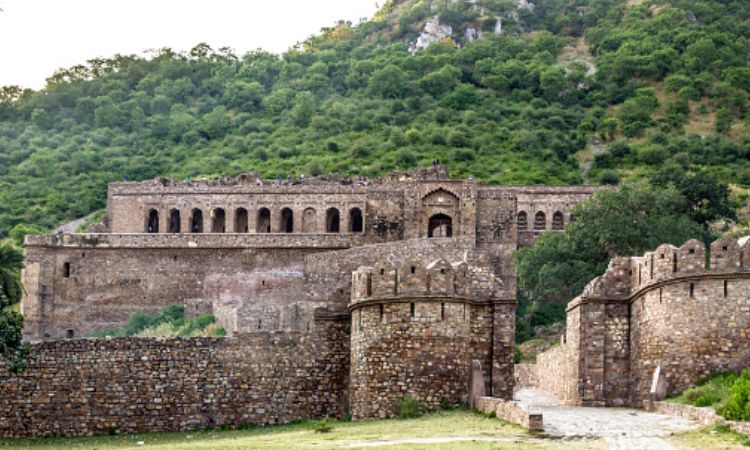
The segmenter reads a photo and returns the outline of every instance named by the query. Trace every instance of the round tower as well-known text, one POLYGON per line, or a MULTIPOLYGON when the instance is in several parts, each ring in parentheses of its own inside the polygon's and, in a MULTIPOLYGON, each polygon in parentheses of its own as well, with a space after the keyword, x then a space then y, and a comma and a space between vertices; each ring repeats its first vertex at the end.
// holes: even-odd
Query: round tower
POLYGON ((378 262, 371 267, 360 267, 353 273, 351 310, 351 344, 350 408, 352 417, 356 419, 389 417, 397 413, 396 403, 409 395, 424 403, 429 409, 436 409, 445 403, 453 405, 467 401, 471 359, 486 361, 488 351, 476 343, 484 340, 491 342, 491 314, 487 315, 485 310, 491 307, 489 290, 483 297, 478 289, 470 289, 472 274, 465 262, 453 264, 441 259, 428 264, 418 260, 411 260, 399 266, 383 261, 378 262), (490 322, 489 328, 481 325, 485 320, 490 322))

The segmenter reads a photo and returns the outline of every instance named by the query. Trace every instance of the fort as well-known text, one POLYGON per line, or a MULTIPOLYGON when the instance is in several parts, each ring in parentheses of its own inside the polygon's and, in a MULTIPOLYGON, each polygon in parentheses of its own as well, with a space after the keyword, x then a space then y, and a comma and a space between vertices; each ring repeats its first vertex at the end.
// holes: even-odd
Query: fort
POLYGON ((678 248, 667 244, 638 257, 618 257, 567 306, 567 323, 559 345, 539 355, 535 364, 514 366, 516 281, 510 254, 548 230, 562 230, 575 219, 572 206, 592 196, 598 187, 483 186, 470 179, 453 180, 440 165, 378 179, 328 177, 263 180, 250 173, 232 179, 180 181, 162 178, 141 182, 114 183, 109 186, 106 219, 88 233, 26 236, 23 307, 25 340, 33 344, 26 369, 18 374, 0 366, 0 436, 82 435, 107 432, 168 431, 252 423, 264 425, 318 417, 385 418, 396 414, 396 403, 411 395, 432 409, 466 402, 541 429, 541 417, 518 408, 511 400, 517 387, 534 386, 553 393, 570 405, 643 407, 667 394, 679 393, 713 372, 745 369, 750 349, 750 239, 718 239, 708 248, 693 239, 678 248), (86 339, 94 333, 122 326, 134 311, 156 311, 169 304, 182 304, 188 314, 211 313, 228 332, 228 337, 86 339), (654 392, 654 377, 663 389, 654 392))
POLYGON ((513 396, 513 353, 515 341, 516 281, 510 254, 520 245, 529 245, 545 230, 561 230, 573 220, 572 207, 595 193, 596 186, 483 186, 472 179, 452 180, 445 169, 437 165, 379 179, 324 177, 266 180, 249 173, 231 179, 178 181, 166 178, 109 184, 106 219, 89 233, 26 236, 23 311, 25 319, 24 338, 34 346, 25 372, 15 375, 1 368, 0 435, 88 434, 108 431, 154 431, 192 429, 210 425, 271 424, 303 418, 350 415, 355 419, 393 416, 396 402, 411 394, 431 408, 468 401, 473 364, 481 368, 482 392, 506 400, 513 396), (124 325, 134 311, 156 311, 169 304, 183 304, 188 314, 211 313, 230 335, 225 338, 126 338, 84 339, 92 334, 124 325))

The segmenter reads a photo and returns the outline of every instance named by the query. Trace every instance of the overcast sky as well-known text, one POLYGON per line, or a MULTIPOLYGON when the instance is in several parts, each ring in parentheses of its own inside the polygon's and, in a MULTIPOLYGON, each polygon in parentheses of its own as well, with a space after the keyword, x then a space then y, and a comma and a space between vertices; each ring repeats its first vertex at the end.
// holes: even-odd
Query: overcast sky
POLYGON ((116 54, 140 54, 147 49, 170 47, 176 50, 188 50, 200 42, 206 42, 214 48, 229 46, 239 54, 258 48, 280 53, 296 43, 341 19, 357 22, 363 17, 371 17, 376 10, 376 0, 138 0, 0 0, 0 86, 13 84, 37 89, 43 87, 46 78, 59 68, 72 66, 96 57, 107 57, 116 54))

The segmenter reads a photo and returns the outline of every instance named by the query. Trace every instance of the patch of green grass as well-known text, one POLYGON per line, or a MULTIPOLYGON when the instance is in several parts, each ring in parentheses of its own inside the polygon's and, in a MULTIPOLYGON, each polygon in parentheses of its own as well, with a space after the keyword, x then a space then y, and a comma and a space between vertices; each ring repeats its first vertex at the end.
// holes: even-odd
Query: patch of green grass
POLYGON ((687 390, 678 396, 668 399, 668 401, 702 407, 712 406, 717 413, 727 419, 734 420, 750 420, 750 368, 740 372, 725 372, 716 374, 703 380, 696 386, 687 390))
POLYGON ((729 450, 738 449, 746 449, 750 444, 750 438, 742 434, 734 432, 726 425, 712 425, 701 428, 675 434, 667 439, 676 449, 725 449, 729 450))
POLYGON ((366 443, 382 443, 385 448, 392 449, 435 448, 440 449, 476 449, 497 448, 523 450, 532 449, 605 449, 602 441, 559 440, 539 438, 519 427, 497 419, 485 417, 466 410, 438 411, 414 419, 392 419, 350 422, 330 420, 331 430, 324 433, 318 432, 320 421, 302 421, 293 424, 225 431, 210 430, 174 433, 144 433, 140 434, 73 438, 19 439, 0 439, 0 448, 46 450, 66 448, 82 448, 103 450, 133 448, 165 449, 278 449, 305 448, 329 449, 336 448, 360 448, 366 443), (141 440, 145 446, 137 445, 141 440))
POLYGON ((93 225, 102 221, 106 213, 106 209, 100 209, 88 215, 85 221, 80 225, 76 228, 75 233, 84 233, 93 225))

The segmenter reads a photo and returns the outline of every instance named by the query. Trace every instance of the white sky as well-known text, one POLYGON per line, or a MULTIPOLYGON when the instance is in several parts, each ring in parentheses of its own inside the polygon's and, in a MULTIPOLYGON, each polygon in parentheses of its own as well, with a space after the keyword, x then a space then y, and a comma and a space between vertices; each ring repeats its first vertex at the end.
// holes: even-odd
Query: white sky
POLYGON ((186 51, 203 41, 215 48, 226 46, 233 48, 238 55, 259 48, 279 53, 341 19, 357 23, 361 17, 372 17, 376 9, 376 0, 146 0, 0 0, 0 85, 19 85, 36 89, 43 87, 46 79, 58 68, 70 67, 96 57, 108 57, 117 53, 142 55, 143 50, 170 47, 179 51, 186 51))

